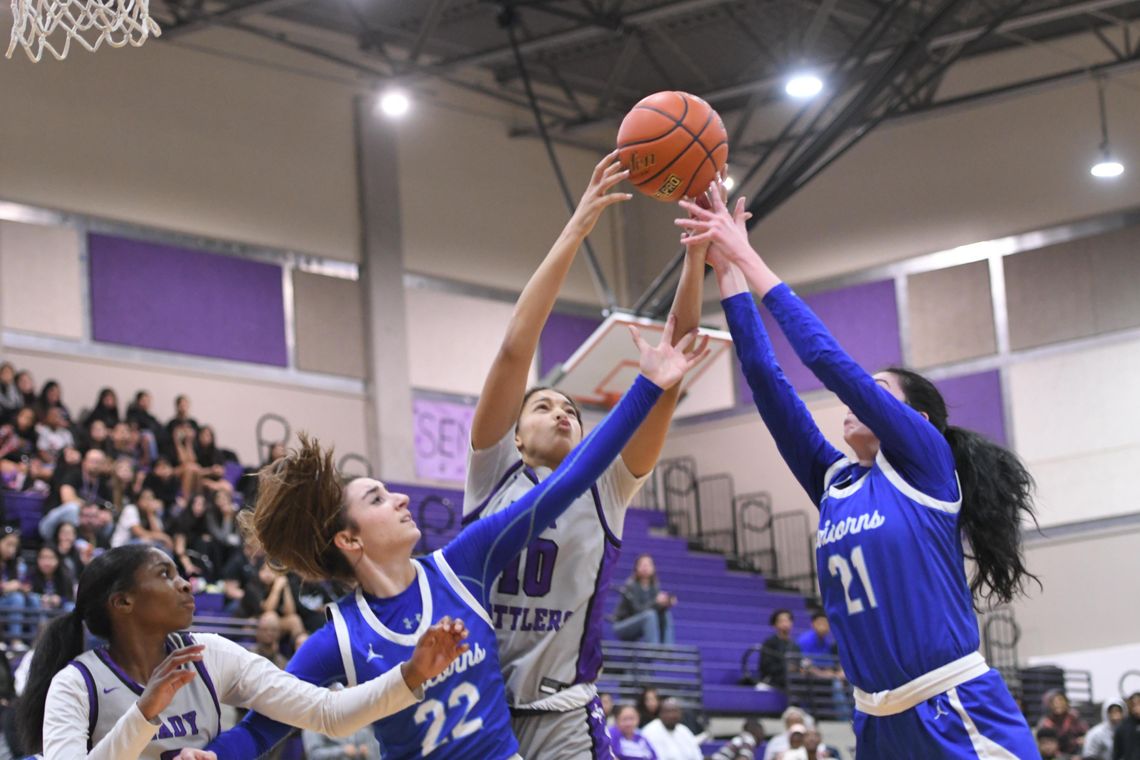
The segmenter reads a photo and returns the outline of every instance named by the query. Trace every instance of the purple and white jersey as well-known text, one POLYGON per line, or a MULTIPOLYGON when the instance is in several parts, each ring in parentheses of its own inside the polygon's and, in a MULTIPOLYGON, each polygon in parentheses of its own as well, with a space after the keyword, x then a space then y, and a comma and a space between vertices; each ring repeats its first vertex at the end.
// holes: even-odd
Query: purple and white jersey
MULTIPOLYGON (((635 478, 619 456, 585 494, 577 499, 559 519, 528 546, 497 580, 491 591, 489 611, 496 633, 508 701, 512 707, 561 712, 585 706, 597 693, 593 683, 600 672, 603 602, 620 549, 623 524, 628 505, 646 478, 635 478)), ((469 453, 464 505, 464 523, 503 510, 552 473, 548 468, 531 469, 524 464, 514 442, 513 429, 492 447, 469 453)))

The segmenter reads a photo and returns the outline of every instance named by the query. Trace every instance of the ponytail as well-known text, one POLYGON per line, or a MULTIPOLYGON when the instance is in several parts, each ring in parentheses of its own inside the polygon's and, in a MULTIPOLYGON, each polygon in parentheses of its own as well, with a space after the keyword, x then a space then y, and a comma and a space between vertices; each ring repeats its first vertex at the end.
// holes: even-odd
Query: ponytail
POLYGON ((23 746, 30 752, 42 752, 43 720, 48 690, 55 675, 84 650, 84 629, 82 617, 76 608, 67 614, 52 620, 42 631, 37 641, 24 693, 17 703, 17 724, 20 728, 23 746))
POLYGON ((44 713, 48 692, 53 678, 85 649, 85 626, 93 634, 108 641, 113 637, 109 606, 112 596, 130 591, 134 587, 138 570, 155 549, 141 544, 129 544, 110 550, 95 558, 82 573, 76 595, 76 607, 69 613, 53 620, 42 630, 36 643, 27 684, 17 708, 17 723, 20 728, 25 750, 35 753, 42 751, 44 713))
POLYGON ((1021 535, 1023 519, 1029 518, 1037 525, 1033 500, 1034 481, 1025 466, 1014 453, 977 433, 948 424, 948 413, 945 401, 936 387, 925 377, 907 369, 892 367, 884 370, 898 376, 907 404, 927 416, 929 420, 945 437, 952 452, 961 487, 962 504, 958 519, 960 531, 969 543, 970 551, 967 555, 974 563, 970 586, 973 597, 988 603, 1004 604, 1024 593, 1027 579, 1041 583, 1025 566, 1021 535))

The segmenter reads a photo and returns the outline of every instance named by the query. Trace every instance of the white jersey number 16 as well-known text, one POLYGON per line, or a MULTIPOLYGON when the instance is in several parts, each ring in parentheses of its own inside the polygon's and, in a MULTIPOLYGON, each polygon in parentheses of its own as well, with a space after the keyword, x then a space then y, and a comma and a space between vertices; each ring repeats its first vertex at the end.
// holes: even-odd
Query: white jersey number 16
POLYGON ((852 615, 863 612, 865 608, 862 600, 851 596, 851 584, 853 577, 851 567, 852 563, 858 573, 868 602, 871 608, 877 608, 877 601, 864 558, 862 547, 858 546, 852 550, 850 563, 842 555, 836 554, 830 556, 827 563, 830 576, 839 576, 844 588, 845 598, 848 614, 852 615))

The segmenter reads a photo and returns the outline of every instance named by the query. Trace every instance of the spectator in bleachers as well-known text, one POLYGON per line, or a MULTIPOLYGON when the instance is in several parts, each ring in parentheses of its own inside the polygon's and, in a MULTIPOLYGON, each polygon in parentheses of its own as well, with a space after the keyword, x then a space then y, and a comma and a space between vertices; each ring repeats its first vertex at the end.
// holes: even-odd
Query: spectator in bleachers
POLYGON ((106 387, 99 392, 96 404, 85 416, 82 423, 85 427, 89 427, 94 420, 101 420, 108 429, 112 428, 121 421, 117 396, 113 389, 106 387))
POLYGON ((214 430, 211 426, 206 425, 199 428, 195 441, 195 455, 199 470, 200 485, 209 492, 227 491, 232 493, 233 487, 225 478, 225 457, 221 449, 217 448, 214 430))
POLYGON ((97 449, 109 455, 112 449, 112 444, 109 430, 102 420, 94 419, 80 432, 82 433, 77 442, 77 448, 83 453, 91 449, 97 449))
POLYGON ((788 656, 800 653, 799 645, 791 636, 793 625, 793 615, 789 610, 781 609, 772 613, 769 622, 774 630, 773 634, 762 643, 760 655, 760 681, 782 691, 786 689, 787 681, 788 656))
POLYGON ((76 543, 80 551, 85 567, 96 556, 103 551, 110 548, 110 541, 114 527, 114 519, 110 509, 101 503, 88 502, 81 505, 78 527, 78 536, 76 543))
POLYGON ((13 365, 9 362, 3 362, 0 366, 0 425, 6 424, 14 418, 16 413, 24 404, 23 397, 16 386, 15 377, 16 373, 13 365))
POLYGON ((10 615, 5 631, 10 645, 14 650, 23 651, 26 647, 21 639, 25 632, 22 613, 29 605, 28 595, 29 589, 26 564, 20 556, 20 532, 18 526, 6 524, 0 527, 0 610, 10 615))
POLYGON ((149 451, 141 445, 138 431, 126 422, 119 422, 111 428, 111 445, 109 455, 114 460, 126 459, 136 466, 146 467, 150 463, 149 451))
POLYGON ((199 480, 199 466, 197 462, 197 456, 194 445, 198 429, 182 422, 174 427, 171 433, 171 448, 169 457, 181 485, 181 493, 184 498, 189 498, 198 492, 199 480))
POLYGON ((258 589, 257 582, 259 554, 252 543, 247 542, 242 545, 240 553, 235 554, 222 569, 221 576, 223 583, 223 594, 226 600, 226 611, 249 617, 260 613, 261 598, 254 598, 258 589), (250 600, 245 599, 248 593, 250 600))
POLYGON ((639 727, 643 727, 658 717, 660 706, 659 696, 657 690, 652 687, 643 687, 638 697, 637 703, 637 707, 639 714, 639 727))
POLYGON ((42 422, 36 425, 37 441, 36 445, 38 454, 43 462, 53 466, 62 451, 67 448, 75 448, 75 440, 68 423, 64 418, 60 407, 50 407, 46 411, 42 422))
POLYGON ((611 726, 615 725, 616 716, 614 711, 615 707, 613 696, 608 692, 599 692, 598 697, 602 708, 607 720, 607 726, 611 726))
POLYGON ((806 760, 807 756, 807 751, 805 745, 805 738, 807 731, 807 727, 799 723, 788 727, 787 733, 789 745, 787 749, 780 752, 776 755, 776 760, 806 760))
POLYGON ((779 754, 790 748, 790 732, 793 726, 802 725, 808 728, 814 728, 814 719, 805 711, 797 707, 788 707, 781 716, 785 729, 782 733, 772 736, 766 744, 763 760, 776 760, 779 754))
POLYGON ((23 406, 35 408, 37 400, 37 396, 35 392, 34 378, 30 372, 26 370, 18 371, 15 378, 16 386, 23 399, 23 406))
POLYGON ((70 412, 62 400, 62 390, 58 382, 49 379, 43 386, 36 400, 37 420, 42 421, 46 420, 47 414, 51 409, 59 409, 65 421, 69 424, 72 418, 70 412))
POLYGON ((1113 760, 1140 760, 1140 691, 1131 693, 1126 701, 1127 714, 1115 730, 1113 740, 1113 760))
POLYGON ((1092 727, 1086 735, 1081 757, 1087 760, 1112 760, 1113 750, 1113 734, 1123 719, 1125 710, 1124 701, 1117 699, 1112 699, 1105 702, 1102 708, 1102 722, 1092 727))
POLYGON ((244 504, 253 505, 256 501, 258 485, 258 473, 260 469, 286 456, 287 452, 286 444, 282 442, 276 442, 270 445, 268 455, 259 468, 246 468, 243 472, 242 478, 239 482, 244 504))
POLYGON ((146 543, 169 553, 173 552, 173 538, 166 532, 161 515, 161 504, 152 492, 144 490, 140 495, 136 504, 126 504, 119 516, 111 540, 111 547, 115 548, 130 543, 146 543))
POLYGON ((617 708, 615 724, 608 729, 610 744, 616 760, 658 760, 652 746, 639 729, 638 725, 639 715, 636 705, 630 704, 623 704, 617 708))
POLYGON ((1037 728, 1050 728, 1056 732, 1060 751, 1065 754, 1081 753, 1085 735, 1088 731, 1088 726, 1077 711, 1071 708, 1069 700, 1060 689, 1051 689, 1044 694, 1043 699, 1044 714, 1037 724, 1037 728))
POLYGON ((658 718, 652 721, 642 729, 642 734, 651 746, 658 760, 704 760, 698 739, 682 721, 682 708, 675 698, 667 698, 662 701, 658 718))
POLYGON ((180 482, 169 460, 160 456, 154 463, 151 469, 144 478, 143 487, 152 491, 167 508, 173 507, 178 501, 180 482))
POLYGON ((648 554, 642 554, 636 559, 633 573, 620 590, 620 600, 614 616, 614 633, 623 641, 635 641, 653 644, 671 644, 675 641, 671 609, 678 602, 675 596, 661 590, 658 583, 653 558, 648 554))
POLYGON ((175 416, 170 419, 166 426, 167 439, 173 440, 175 436, 175 432, 180 429, 190 429, 195 435, 199 427, 198 423, 194 418, 190 416, 190 399, 185 394, 180 394, 175 399, 175 416))
POLYGON ((834 667, 837 662, 837 644, 830 632, 830 626, 826 614, 822 611, 816 611, 811 618, 811 628, 796 638, 796 643, 805 656, 815 659, 818 663, 834 667))
POLYGON ((1063 753, 1060 749, 1060 742, 1058 732, 1053 728, 1049 726, 1037 727, 1036 734, 1036 738, 1038 747, 1042 760, 1070 760, 1070 755, 1063 753))
POLYGON ((722 747, 712 756, 711 760, 753 760, 757 746, 763 741, 766 735, 760 721, 756 718, 748 718, 745 722, 741 732, 722 747))
POLYGON ((269 660, 283 670, 289 661, 280 650, 281 628, 280 618, 274 611, 263 612, 259 617, 255 633, 255 646, 253 651, 269 660))
POLYGON ((136 472, 135 466, 129 458, 119 458, 113 463, 109 483, 111 494, 111 502, 116 512, 120 513, 127 504, 136 503, 142 491, 142 486, 145 475, 140 471, 136 472))
POLYGON ((29 574, 29 606, 49 611, 70 611, 74 606, 74 582, 73 578, 61 561, 60 555, 51 545, 43 545, 37 552, 36 562, 29 574))
POLYGON ((110 502, 112 496, 109 480, 109 472, 108 459, 104 453, 96 449, 89 450, 80 457, 77 450, 67 449, 53 474, 51 491, 46 506, 54 507, 58 505, 75 504, 77 510, 79 501, 110 502))
POLYGON ((37 479, 51 478, 52 472, 37 455, 37 436, 34 410, 29 407, 23 407, 17 411, 12 423, 0 427, 0 471, 3 475, 4 486, 12 490, 25 490, 37 479))
POLYGON ((83 553, 77 543, 78 531, 76 525, 66 522, 60 522, 54 530, 50 544, 56 551, 62 564, 66 569, 72 579, 77 582, 80 575, 88 560, 84 560, 83 553))
POLYGON ((305 731, 301 734, 306 760, 341 760, 348 757, 354 760, 380 760, 382 756, 380 752, 380 748, 371 728, 365 728, 353 735, 343 738, 335 738, 311 731, 305 731))
POLYGON ((141 431, 149 431, 157 439, 163 438, 164 426, 150 413, 152 398, 148 392, 141 390, 136 393, 133 401, 128 406, 125 417, 127 423, 135 426, 141 431))
POLYGON ((805 730, 804 739, 804 748, 806 752, 806 760, 838 760, 841 756, 838 750, 823 744, 820 732, 814 728, 809 728, 805 730))
POLYGON ((190 504, 168 522, 173 542, 173 556, 183 575, 187 577, 208 577, 214 574, 208 570, 222 567, 216 560, 216 555, 207 520, 207 501, 204 495, 200 494, 191 499, 190 504), (207 561, 211 567, 206 567, 207 561))

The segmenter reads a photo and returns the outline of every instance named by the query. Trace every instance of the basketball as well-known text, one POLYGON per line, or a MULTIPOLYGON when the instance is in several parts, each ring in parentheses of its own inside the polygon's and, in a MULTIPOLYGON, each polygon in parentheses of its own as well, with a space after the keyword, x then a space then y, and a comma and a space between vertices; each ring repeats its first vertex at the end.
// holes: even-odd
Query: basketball
POLYGON ((679 91, 661 91, 639 101, 622 121, 617 138, 620 162, 630 173, 629 179, 639 191, 657 200, 671 202, 703 193, 725 166, 728 155, 727 134, 721 118, 711 106, 699 97, 679 91))

